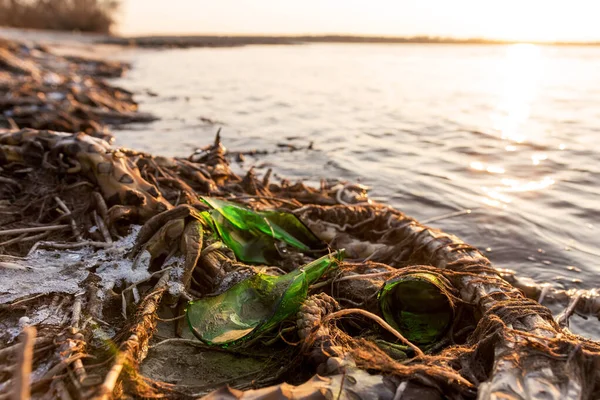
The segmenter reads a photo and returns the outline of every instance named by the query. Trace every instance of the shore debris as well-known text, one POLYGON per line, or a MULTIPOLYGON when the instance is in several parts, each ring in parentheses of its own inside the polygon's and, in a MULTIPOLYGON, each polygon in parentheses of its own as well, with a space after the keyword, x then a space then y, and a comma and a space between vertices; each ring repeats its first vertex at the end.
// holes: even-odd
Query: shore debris
POLYGON ((40 46, 30 46, 20 43, 0 39, 0 128, 22 128, 47 129, 66 132, 82 132, 107 139, 111 137, 107 127, 111 125, 117 125, 138 122, 148 122, 155 119, 151 114, 138 112, 132 93, 124 89, 112 86, 103 79, 121 77, 128 68, 124 63, 88 59, 74 56, 61 57, 40 46))
POLYGON ((261 273, 257 273, 233 286, 226 291, 217 296, 207 296, 192 302, 187 306, 186 313, 190 327, 195 336, 210 345, 218 345, 226 347, 241 343, 270 330, 297 313, 302 303, 307 298, 310 285, 315 283, 335 265, 336 260, 342 258, 343 251, 324 256, 308 264, 298 268, 282 276, 277 276, 261 273))
POLYGON ((454 306, 452 296, 448 288, 452 287, 449 282, 443 282, 440 277, 430 273, 400 275, 385 282, 378 296, 382 315, 396 330, 404 335, 410 341, 421 344, 428 344, 436 342, 443 336, 450 327, 454 319, 454 306))
MULTIPOLYGON (((65 132, 13 127, 0 131, 0 324, 0 398, 30 393, 32 398, 106 399, 113 398, 231 399, 288 398, 549 399, 594 399, 600 397, 600 344, 572 334, 566 326, 570 315, 589 301, 579 292, 557 323, 549 309, 527 295, 509 283, 520 281, 494 268, 484 254, 456 237, 428 227, 390 207, 370 200, 365 187, 344 182, 326 182, 319 188, 256 176, 253 169, 242 177, 232 173, 221 138, 186 158, 166 158, 112 146, 97 130, 65 132), (185 328, 186 313, 192 329, 185 328)), ((21 80, 16 89, 43 80, 53 62, 42 49, 41 54, 6 60, 2 72, 21 80)), ((70 82, 86 77, 78 62, 67 61, 70 82)), ((566 293, 545 290, 545 298, 561 299, 566 293)), ((13 123, 37 122, 36 116, 13 123)), ((36 89, 45 94, 52 90, 44 86, 36 89)), ((10 54, 24 50, 11 46, 10 54)))
MULTIPOLYGON (((54 256, 59 267, 53 273, 64 282, 50 290, 32 291, 22 298, 12 295, 1 304, 2 322, 16 333, 4 339, 8 350, 21 328, 29 321, 38 327, 38 339, 57 338, 34 352, 32 394, 68 392, 74 397, 119 396, 190 398, 216 390, 222 383, 181 386, 151 371, 144 376, 144 360, 164 348, 180 345, 175 340, 150 350, 151 343, 183 337, 187 344, 193 337, 180 318, 187 310, 192 327, 204 329, 201 318, 220 318, 208 310, 194 315, 198 306, 232 294, 238 304, 226 320, 246 327, 245 334, 221 340, 195 331, 205 341, 219 346, 193 345, 194 351, 218 357, 241 354, 254 362, 256 372, 245 377, 228 377, 225 381, 241 389, 257 389, 287 380, 310 392, 307 380, 315 372, 328 377, 320 387, 327 387, 345 374, 362 375, 365 370, 380 376, 355 383, 361 390, 391 398, 398 391, 456 398, 493 398, 499 394, 526 397, 523 387, 588 396, 600 389, 590 367, 600 356, 599 344, 576 336, 555 322, 549 310, 507 283, 479 251, 451 236, 424 226, 390 207, 347 194, 343 204, 336 204, 340 185, 334 184, 317 189, 284 181, 265 185, 252 171, 240 178, 231 171, 220 140, 191 157, 169 159, 112 147, 105 141, 80 133, 22 130, 0 132, 2 176, 20 181, 20 191, 8 184, 0 189, 2 227, 7 239, 2 246, 3 262, 19 268, 2 268, 4 282, 26 273, 32 283, 52 266, 42 259, 54 256), (245 243, 235 232, 249 232, 280 244, 274 247, 284 255, 265 262, 245 263, 233 243, 245 243), (335 271, 306 280, 300 266, 318 258, 306 240, 321 250, 322 242, 332 251, 345 249, 346 258, 335 271), (260 287, 256 277, 287 284, 240 302, 242 287, 260 287), (435 317, 429 320, 409 303, 413 282, 428 286, 416 290, 435 317), (72 371, 63 378, 47 379, 49 371, 72 371), (251 311, 262 317, 250 322, 244 317, 251 311), (97 221, 105 223, 110 241, 101 232, 97 221), (43 310, 52 311, 44 320, 35 315, 43 310), (53 242, 48 251, 36 243, 53 242), (68 357, 59 348, 74 348, 68 357), (276 314, 260 312, 262 305, 276 314)), ((179 358, 188 355, 179 348, 179 358)))

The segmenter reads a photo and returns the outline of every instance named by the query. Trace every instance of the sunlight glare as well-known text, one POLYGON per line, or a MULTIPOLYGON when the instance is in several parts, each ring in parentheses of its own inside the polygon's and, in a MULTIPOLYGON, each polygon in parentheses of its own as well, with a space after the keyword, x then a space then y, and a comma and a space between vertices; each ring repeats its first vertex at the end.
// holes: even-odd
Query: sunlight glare
POLYGON ((493 165, 487 165, 479 161, 474 161, 470 163, 470 168, 471 168, 478 171, 486 171, 490 173, 497 174, 501 174, 505 173, 505 169, 501 166, 493 165))
POLYGON ((471 162, 470 165, 471 168, 479 171, 483 171, 484 169, 483 163, 482 163, 478 161, 473 161, 475 162, 471 162))
POLYGON ((500 89, 500 101, 495 112, 492 116, 493 127, 498 130, 502 139, 518 143, 524 143, 529 137, 520 129, 529 120, 531 105, 537 94, 543 58, 539 46, 530 44, 516 44, 507 47, 503 68, 504 76, 500 89))
POLYGON ((504 209, 508 208, 507 207, 507 205, 497 200, 492 199, 488 197, 482 197, 480 198, 483 203, 492 207, 504 209))
POLYGON ((539 162, 545 160, 548 158, 547 154, 541 153, 537 153, 532 155, 531 156, 532 164, 534 165, 538 165, 541 163, 539 162))
POLYGON ((496 188, 496 190, 507 192, 521 192, 538 191, 547 188, 555 183, 555 180, 550 177, 545 177, 538 181, 529 181, 525 182, 520 180, 506 178, 501 180, 502 184, 506 186, 503 188, 496 188))
POLYGON ((512 202, 512 198, 506 194, 502 193, 495 188, 496 190, 483 187, 484 192, 485 192, 488 197, 497 201, 499 201, 506 204, 512 202))

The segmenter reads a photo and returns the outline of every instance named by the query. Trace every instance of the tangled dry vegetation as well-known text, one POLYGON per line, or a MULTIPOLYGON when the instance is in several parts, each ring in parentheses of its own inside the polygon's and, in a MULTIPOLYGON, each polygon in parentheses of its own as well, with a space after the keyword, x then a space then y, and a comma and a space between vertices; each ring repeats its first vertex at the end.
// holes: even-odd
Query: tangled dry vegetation
POLYGON ((128 67, 120 63, 86 59, 79 57, 62 57, 54 54, 41 46, 29 46, 19 43, 0 39, 0 128, 23 128, 46 129, 67 132, 81 132, 111 140, 112 136, 108 132, 108 126, 136 122, 146 122, 154 119, 150 114, 137 112, 137 104, 129 91, 107 84, 103 78, 120 77, 128 67))
MULTIPOLYGON (((251 170, 243 177, 232 172, 221 139, 185 158, 165 158, 111 146, 107 140, 87 134, 28 129, 0 131, 0 344, 0 397, 71 398, 155 398, 260 399, 272 398, 491 399, 592 399, 600 396, 599 364, 600 344, 572 335, 565 326, 570 312, 599 314, 597 297, 579 295, 576 302, 566 293, 546 290, 544 297, 570 302, 565 316, 557 322, 546 308, 522 292, 502 278, 482 253, 453 236, 428 227, 390 207, 370 201, 363 186, 323 181, 319 189, 288 181, 272 182, 270 171, 260 178, 251 170), (210 347, 194 339, 182 325, 182 311, 189 300, 220 292, 257 268, 236 261, 229 250, 202 233, 199 214, 208 207, 198 199, 201 195, 227 199, 257 210, 276 209, 294 213, 332 249, 346 248, 347 259, 312 287, 298 314, 256 340, 231 348, 210 347), (414 272, 428 272, 444 282, 456 313, 450 331, 433 346, 417 347, 381 319, 375 296, 385 280, 414 272)), ((289 272, 312 257, 299 252, 270 269, 273 274, 289 272)))
POLYGON ((121 2, 112 0, 0 0, 0 26, 8 26, 18 28, 87 32, 108 33, 114 23, 114 16, 121 2))

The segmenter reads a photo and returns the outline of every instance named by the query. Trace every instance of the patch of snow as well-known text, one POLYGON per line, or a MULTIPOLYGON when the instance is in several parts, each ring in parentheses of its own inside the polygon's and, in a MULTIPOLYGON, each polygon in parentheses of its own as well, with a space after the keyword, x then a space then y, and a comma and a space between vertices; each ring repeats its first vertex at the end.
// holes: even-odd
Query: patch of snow
POLYGON ((42 305, 44 306, 29 309, 26 315, 20 318, 12 324, 6 321, 5 322, 5 329, 1 337, 8 343, 13 342, 19 335, 25 326, 34 326, 40 324, 45 324, 59 326, 65 321, 66 314, 71 310, 51 308, 47 305, 42 305))
POLYGON ((185 261, 182 256, 170 258, 164 268, 171 267, 171 270, 169 271, 170 277, 168 284, 168 290, 169 294, 175 297, 179 297, 185 290, 184 286, 181 283, 181 279, 183 275, 184 271, 184 265, 185 261))
POLYGON ((170 259, 165 263, 164 268, 171 267, 170 274, 171 279, 175 280, 179 280, 183 277, 185 260, 182 256, 178 256, 170 259))
POLYGON ((83 255, 66 252, 61 253, 53 251, 40 250, 27 259, 11 261, 14 263, 23 266, 23 269, 12 269, 0 268, 0 304, 12 302, 17 299, 38 294, 60 293, 75 294, 79 289, 80 283, 87 278, 89 273, 85 268, 82 261, 83 255))
POLYGON ((168 286, 168 290, 169 294, 175 297, 177 297, 181 295, 184 291, 184 286, 179 282, 177 282, 169 281, 168 286))
POLYGON ((128 258, 127 254, 134 245, 140 226, 133 226, 129 234, 115 242, 112 247, 96 251, 90 247, 73 250, 51 250, 39 249, 25 259, 11 258, 10 262, 16 268, 0 268, 0 304, 10 303, 18 299, 37 295, 54 293, 73 294, 79 292, 82 282, 90 275, 90 270, 95 269, 95 273, 101 278, 100 286, 105 290, 109 290, 119 285, 127 285, 148 278, 149 254, 140 257, 134 269, 133 260, 128 258))

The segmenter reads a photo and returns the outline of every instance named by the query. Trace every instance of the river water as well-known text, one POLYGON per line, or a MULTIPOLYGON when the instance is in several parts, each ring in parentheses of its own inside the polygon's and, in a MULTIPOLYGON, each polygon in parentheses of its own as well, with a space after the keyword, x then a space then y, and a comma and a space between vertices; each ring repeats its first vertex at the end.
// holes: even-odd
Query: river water
MULTIPOLYGON (((485 251, 496 266, 516 270, 519 275, 564 288, 600 288, 600 47, 557 47, 528 45, 486 46, 438 45, 347 45, 321 44, 294 46, 257 46, 213 49, 127 50, 117 56, 133 63, 133 70, 117 83, 138 93, 141 109, 160 116, 160 121, 117 131, 117 144, 158 154, 185 156, 210 142, 220 126, 225 146, 232 150, 262 149, 274 153, 246 158, 242 168, 256 167, 258 173, 272 167, 278 176, 318 182, 321 177, 358 181, 371 187, 370 195, 424 221, 458 211, 455 217, 435 220, 428 224, 454 234, 485 251), (312 150, 280 151, 287 145, 306 147, 312 142, 312 150)), ((574 329, 600 337, 600 323, 573 318, 574 329)))

